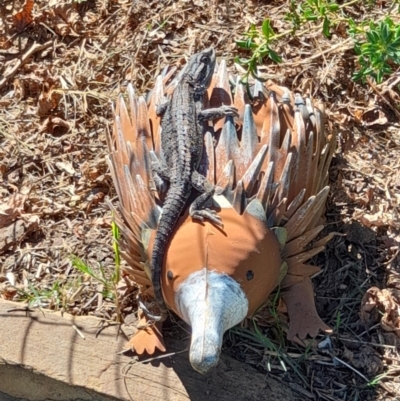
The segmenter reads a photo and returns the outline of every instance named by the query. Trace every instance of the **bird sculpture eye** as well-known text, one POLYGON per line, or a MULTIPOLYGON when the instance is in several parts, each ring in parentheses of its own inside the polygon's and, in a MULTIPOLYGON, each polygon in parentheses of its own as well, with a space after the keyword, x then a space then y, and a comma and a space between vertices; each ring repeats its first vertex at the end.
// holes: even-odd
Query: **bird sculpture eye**
POLYGON ((167 277, 170 281, 171 280, 173 279, 173 275, 172 271, 168 271, 167 273, 167 277))
POLYGON ((254 277, 254 272, 252 270, 248 270, 246 273, 246 277, 248 281, 252 280, 254 277))

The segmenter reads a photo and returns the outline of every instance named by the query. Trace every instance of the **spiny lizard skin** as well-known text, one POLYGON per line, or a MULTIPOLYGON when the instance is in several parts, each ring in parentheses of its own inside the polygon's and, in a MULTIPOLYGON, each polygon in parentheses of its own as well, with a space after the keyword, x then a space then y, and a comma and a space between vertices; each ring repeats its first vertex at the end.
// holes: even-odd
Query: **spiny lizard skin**
POLYGON ((237 110, 230 106, 223 106, 219 108, 203 110, 204 96, 207 89, 211 82, 216 60, 214 49, 209 48, 192 56, 184 69, 179 76, 179 80, 168 102, 158 107, 157 113, 161 115, 161 146, 164 159, 163 163, 153 163, 153 173, 158 180, 162 179, 169 182, 169 188, 165 198, 152 253, 151 268, 152 281, 156 300, 160 308, 162 321, 166 318, 167 310, 163 299, 161 287, 161 273, 165 252, 173 231, 189 197, 193 187, 201 193, 191 205, 189 211, 192 218, 202 221, 206 218, 218 225, 222 225, 221 221, 214 211, 202 208, 204 204, 214 193, 214 186, 207 181, 197 170, 201 161, 204 143, 203 124, 205 120, 216 119, 228 115, 237 116, 237 110))

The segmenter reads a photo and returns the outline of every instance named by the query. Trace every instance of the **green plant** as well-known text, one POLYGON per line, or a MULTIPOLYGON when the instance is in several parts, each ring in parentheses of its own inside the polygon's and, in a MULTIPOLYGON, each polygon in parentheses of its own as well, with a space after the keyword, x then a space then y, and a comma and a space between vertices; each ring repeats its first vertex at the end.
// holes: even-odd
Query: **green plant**
MULTIPOLYGON (((354 73, 353 79, 365 82, 368 77, 374 78, 378 84, 382 82, 383 78, 392 73, 400 64, 400 25, 395 23, 389 16, 377 21, 368 20, 354 21, 346 12, 346 8, 356 4, 365 5, 362 0, 351 0, 346 3, 337 4, 335 0, 305 0, 301 1, 291 0, 289 4, 289 9, 284 19, 292 23, 292 29, 278 34, 273 31, 269 18, 264 20, 260 29, 251 24, 243 39, 236 41, 238 47, 250 51, 250 58, 235 58, 237 62, 248 69, 242 79, 243 83, 248 84, 248 79, 251 74, 257 78, 257 67, 267 57, 277 63, 281 62, 281 58, 275 50, 271 47, 278 39, 290 36, 300 37, 305 34, 322 28, 323 33, 326 37, 330 37, 332 25, 341 23, 343 27, 348 26, 348 34, 354 41, 354 50, 358 58, 360 69, 354 73), (297 31, 304 26, 301 32, 297 31)), ((388 11, 400 12, 400 0, 394 0, 388 11)))
POLYGON ((96 273, 88 264, 77 256, 73 255, 71 258, 72 264, 77 270, 84 274, 86 274, 93 278, 97 281, 103 285, 103 289, 102 293, 104 297, 115 301, 115 295, 114 291, 115 283, 115 271, 109 278, 100 263, 99 268, 100 274, 96 273))
POLYGON ((389 372, 385 372, 381 374, 376 376, 376 377, 367 383, 368 388, 369 387, 373 387, 379 384, 381 381, 383 379, 389 375, 389 372))
MULTIPOLYGON (((283 369, 287 372, 287 369, 284 361, 285 357, 284 353, 281 351, 281 347, 277 345, 266 336, 261 331, 257 325, 255 320, 253 318, 253 330, 246 329, 240 328, 235 328, 231 329, 232 332, 248 340, 252 341, 254 346, 259 346, 272 352, 279 361, 283 369)), ((268 368, 270 365, 270 357, 268 360, 268 368)))
POLYGON ((381 83, 384 77, 392 73, 394 69, 400 65, 400 25, 394 23, 390 17, 387 17, 378 23, 369 21, 368 28, 365 32, 363 26, 358 26, 353 20, 349 21, 350 28, 349 32, 355 40, 355 51, 358 56, 358 61, 360 65, 360 70, 353 75, 353 79, 365 82, 366 78, 370 76, 374 78, 377 83, 381 83), (356 39, 359 34, 363 34, 363 40, 356 39))
POLYGON ((112 220, 112 229, 113 245, 114 255, 115 269, 113 275, 113 280, 115 292, 116 296, 115 297, 117 320, 118 322, 122 322, 123 320, 121 312, 121 307, 118 295, 117 288, 119 282, 121 277, 120 272, 120 264, 121 260, 120 257, 120 253, 118 241, 120 238, 120 233, 119 228, 116 223, 112 220))
POLYGON ((273 299, 269 299, 269 311, 274 320, 274 327, 276 328, 279 341, 279 342, 282 347, 285 343, 285 335, 280 318, 279 319, 277 307, 280 297, 280 285, 277 289, 276 293, 274 295, 273 299))
POLYGON ((31 284, 26 288, 17 288, 19 299, 27 302, 29 307, 35 307, 40 309, 44 308, 54 310, 58 310, 62 312, 67 311, 72 307, 79 298, 84 286, 80 277, 72 280, 55 280, 50 286, 43 283, 37 287, 31 284))
MULTIPOLYGON (((268 338, 265 334, 261 332, 254 319, 253 320, 253 330, 246 329, 240 328, 235 328, 231 329, 232 332, 252 342, 254 346, 260 346, 265 349, 269 351, 270 356, 268 359, 267 366, 268 370, 270 365, 270 360, 274 357, 278 359, 280 364, 285 371, 287 371, 287 366, 290 366, 296 374, 303 382, 308 388, 309 386, 307 380, 301 372, 297 362, 288 355, 284 350, 283 345, 278 345, 268 338)), ((310 347, 307 347, 304 353, 304 357, 305 359, 310 350, 310 347)))
POLYGON ((294 0, 290 0, 290 10, 286 15, 285 20, 292 22, 292 29, 278 34, 275 33, 268 18, 264 19, 260 30, 252 23, 248 30, 243 34, 244 38, 235 42, 241 48, 250 51, 250 58, 242 58, 236 57, 235 61, 241 65, 246 67, 247 71, 242 80, 246 85, 250 74, 257 77, 257 66, 263 62, 266 57, 279 64, 282 60, 281 56, 270 46, 280 38, 290 35, 294 35, 299 28, 306 22, 322 21, 322 27, 324 35, 330 37, 330 28, 332 23, 332 19, 335 15, 334 23, 342 20, 336 16, 337 11, 361 0, 353 0, 340 6, 333 0, 306 0, 300 3, 294 0))
POLYGON ((86 274, 102 284, 103 288, 102 293, 103 297, 111 299, 114 303, 116 308, 117 321, 122 322, 122 317, 121 313, 117 287, 120 280, 120 252, 118 242, 120 235, 119 229, 115 222, 112 222, 112 230, 113 244, 115 268, 111 274, 107 274, 101 264, 99 264, 99 273, 97 273, 86 263, 81 259, 74 255, 72 257, 72 265, 82 273, 86 274))
POLYGON ((339 332, 339 329, 342 323, 342 318, 341 313, 339 310, 336 315, 334 331, 337 333, 339 332))
POLYGON ((336 17, 336 13, 340 7, 334 0, 306 0, 302 2, 291 0, 290 5, 290 10, 286 15, 285 20, 290 21, 292 24, 294 33, 305 22, 322 21, 323 32, 326 37, 330 37, 330 29, 332 22, 332 18, 336 17))
POLYGON ((38 289, 31 285, 26 289, 22 290, 18 290, 21 300, 27 301, 30 307, 37 307, 39 308, 46 307, 57 310, 64 304, 63 300, 64 298, 61 284, 57 280, 50 288, 38 289))
POLYGON ((235 61, 242 65, 247 67, 247 72, 242 81, 247 84, 249 75, 257 76, 257 65, 261 63, 266 56, 278 64, 282 61, 281 57, 271 48, 271 44, 277 37, 273 30, 269 19, 265 19, 262 24, 261 30, 258 30, 254 24, 251 24, 250 27, 246 33, 244 33, 244 39, 236 41, 237 45, 242 48, 251 51, 251 54, 249 58, 242 58, 236 57, 235 61))
POLYGON ((120 237, 120 232, 118 227, 114 221, 112 223, 112 227, 113 247, 114 252, 115 268, 115 281, 118 283, 120 279, 120 261, 121 263, 118 241, 120 237))

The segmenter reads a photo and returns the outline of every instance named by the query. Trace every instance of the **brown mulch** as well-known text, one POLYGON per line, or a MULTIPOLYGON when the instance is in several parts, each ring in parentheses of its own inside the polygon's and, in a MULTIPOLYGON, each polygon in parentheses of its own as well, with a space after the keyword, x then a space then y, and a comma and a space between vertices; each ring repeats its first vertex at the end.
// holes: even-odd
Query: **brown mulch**
MULTIPOLYGON (((244 71, 233 62, 236 55, 247 56, 235 44, 252 22, 259 26, 267 15, 278 33, 287 29, 286 13, 289 1, 256 2, 195 0, 159 1, 104 0, 100 1, 3 0, 0 8, 0 298, 29 301, 31 306, 63 310, 75 314, 94 314, 108 321, 116 319, 116 301, 105 292, 103 284, 72 267, 72 254, 82 258, 100 275, 100 266, 109 278, 115 266, 111 230, 111 215, 105 202, 106 196, 115 201, 115 193, 105 159, 107 152, 105 132, 110 128, 112 114, 111 103, 130 81, 140 95, 151 89, 155 78, 166 64, 182 66, 188 55, 211 44, 216 48, 218 57, 226 57, 230 69, 239 74, 244 71)), ((267 60, 260 69, 261 75, 325 102, 328 129, 336 131, 339 139, 338 150, 331 169, 331 194, 327 207, 327 232, 337 232, 324 253, 313 260, 325 269, 314 281, 317 307, 323 320, 335 330, 328 348, 318 349, 312 343, 307 351, 280 338, 275 327, 266 325, 261 328, 270 338, 283 344, 293 364, 284 367, 271 351, 250 345, 236 333, 227 334, 225 351, 291 385, 305 400, 400 400, 400 270, 399 266, 400 220, 400 126, 396 104, 399 100, 398 72, 381 84, 352 82, 351 75, 356 67, 352 44, 339 26, 329 40, 311 26, 301 37, 284 37, 273 46, 284 61, 279 66, 267 60)), ((356 4, 351 10, 353 17, 359 19, 366 15, 378 19, 387 11, 388 3, 382 0, 379 6, 367 10, 356 4)), ((134 312, 135 304, 126 299, 122 306, 124 317, 134 312)))

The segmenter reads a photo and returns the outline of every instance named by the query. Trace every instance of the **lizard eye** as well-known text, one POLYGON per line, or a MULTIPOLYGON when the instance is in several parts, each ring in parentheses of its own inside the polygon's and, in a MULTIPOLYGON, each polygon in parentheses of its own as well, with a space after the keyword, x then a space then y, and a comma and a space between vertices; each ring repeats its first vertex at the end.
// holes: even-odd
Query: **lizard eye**
POLYGON ((205 63, 209 62, 209 57, 207 56, 202 56, 201 58, 201 62, 205 63))

